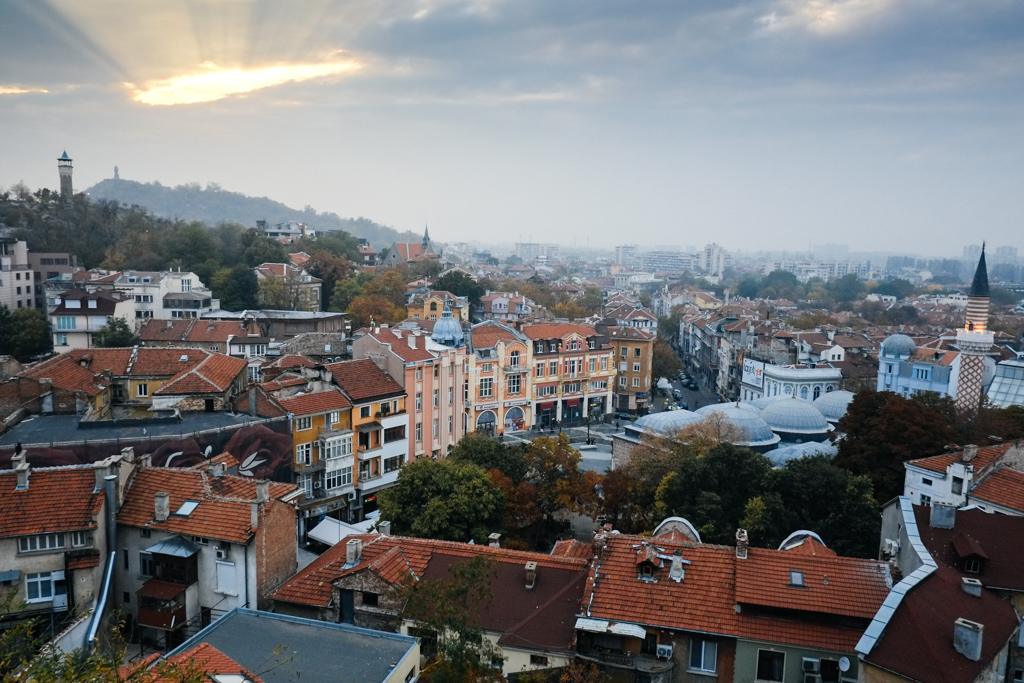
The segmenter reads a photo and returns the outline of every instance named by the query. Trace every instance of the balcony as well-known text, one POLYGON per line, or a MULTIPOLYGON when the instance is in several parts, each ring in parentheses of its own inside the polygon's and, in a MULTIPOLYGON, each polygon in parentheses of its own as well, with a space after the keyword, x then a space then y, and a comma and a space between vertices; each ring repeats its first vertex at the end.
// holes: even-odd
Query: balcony
POLYGON ((503 371, 505 374, 518 373, 529 373, 531 369, 531 366, 527 364, 522 364, 518 365, 507 365, 503 366, 503 371))

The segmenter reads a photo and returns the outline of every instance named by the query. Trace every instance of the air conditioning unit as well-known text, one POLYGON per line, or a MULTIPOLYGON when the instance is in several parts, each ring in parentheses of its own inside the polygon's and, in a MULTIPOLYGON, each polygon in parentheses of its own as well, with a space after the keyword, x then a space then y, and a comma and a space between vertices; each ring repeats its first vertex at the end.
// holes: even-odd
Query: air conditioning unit
POLYGON ((804 673, 811 673, 815 674, 820 672, 820 660, 816 658, 803 657, 802 662, 802 669, 804 673))
POLYGON ((673 646, 669 645, 665 645, 659 644, 656 648, 656 654, 658 658, 671 659, 673 652, 673 646))
POLYGON ((319 489, 322 487, 322 483, 318 481, 317 481, 313 483, 313 488, 315 489, 319 489))
POLYGON ((804 683, 822 683, 822 675, 818 674, 805 673, 803 679, 804 683))
POLYGON ((230 556, 230 546, 226 544, 220 544, 216 550, 216 555, 217 559, 228 559, 230 556))
POLYGON ((887 556, 892 557, 898 554, 899 550, 899 542, 896 540, 886 538, 884 542, 884 552, 887 556))

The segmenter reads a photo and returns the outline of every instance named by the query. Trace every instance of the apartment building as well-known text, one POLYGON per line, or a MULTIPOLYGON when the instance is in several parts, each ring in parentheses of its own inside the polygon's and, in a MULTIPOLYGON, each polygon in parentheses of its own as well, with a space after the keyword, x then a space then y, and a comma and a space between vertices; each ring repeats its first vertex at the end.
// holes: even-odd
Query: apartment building
POLYGON ((163 319, 197 318, 220 307, 219 300, 213 299, 211 290, 204 285, 195 273, 176 271, 124 271, 113 273, 88 281, 89 286, 97 289, 110 290, 114 289, 126 291, 134 298, 136 305, 135 318, 140 321, 150 318, 163 319))
POLYGON ((92 292, 82 289, 71 289, 64 292, 58 297, 56 306, 49 314, 53 336, 54 350, 59 353, 67 350, 92 348, 97 345, 96 333, 114 318, 122 318, 130 329, 135 325, 136 306, 134 297, 124 292, 116 291, 96 291, 92 292))
POLYGON ((470 330, 469 339, 467 395, 467 412, 472 431, 497 435, 531 428, 534 418, 532 389, 533 347, 528 337, 509 326, 493 321, 488 321, 476 325, 470 330))
POLYGON ((611 344, 608 339, 599 335, 592 325, 544 323, 524 325, 522 332, 533 346, 533 390, 534 411, 533 424, 544 426, 580 423, 588 417, 602 419, 604 415, 612 412, 613 404, 612 398, 615 370, 611 344))
POLYGON ((614 411, 645 412, 650 404, 652 389, 652 366, 655 335, 638 328, 626 327, 607 327, 606 333, 611 343, 616 373, 614 385, 614 411))
POLYGON ((13 311, 19 308, 36 308, 36 298, 34 282, 35 275, 29 261, 27 242, 16 239, 12 230, 0 227, 0 304, 13 311))

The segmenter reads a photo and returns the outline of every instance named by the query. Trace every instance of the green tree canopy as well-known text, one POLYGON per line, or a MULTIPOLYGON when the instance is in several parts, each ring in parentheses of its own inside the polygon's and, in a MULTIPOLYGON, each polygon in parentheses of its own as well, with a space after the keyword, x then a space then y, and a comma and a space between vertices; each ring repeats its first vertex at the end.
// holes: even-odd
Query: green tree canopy
POLYGON ((452 271, 437 279, 432 288, 441 291, 447 291, 457 296, 466 296, 471 305, 479 303, 480 299, 485 293, 484 288, 466 274, 459 271, 452 271))
POLYGON ((682 363, 674 350, 660 337, 654 341, 652 363, 652 381, 656 381, 657 378, 668 378, 677 376, 683 369, 682 363))
POLYGON ((233 267, 220 269, 214 275, 211 286, 215 293, 219 296, 221 309, 231 311, 239 311, 258 308, 259 281, 252 268, 244 264, 238 264, 233 267))
POLYGON ((493 437, 480 433, 466 434, 456 445, 449 455, 447 460, 475 465, 484 470, 497 470, 508 476, 516 485, 526 478, 528 466, 524 452, 526 447, 522 445, 504 444, 493 437))
POLYGON ((124 318, 116 317, 112 317, 108 319, 107 324, 98 329, 94 336, 94 342, 96 346, 110 348, 120 348, 133 346, 137 343, 138 339, 133 330, 124 318))
POLYGON ((31 361, 40 356, 51 353, 53 349, 53 341, 50 324, 44 313, 35 309, 21 308, 13 312, 10 317, 10 327, 11 331, 8 343, 8 353, 23 363, 31 361))

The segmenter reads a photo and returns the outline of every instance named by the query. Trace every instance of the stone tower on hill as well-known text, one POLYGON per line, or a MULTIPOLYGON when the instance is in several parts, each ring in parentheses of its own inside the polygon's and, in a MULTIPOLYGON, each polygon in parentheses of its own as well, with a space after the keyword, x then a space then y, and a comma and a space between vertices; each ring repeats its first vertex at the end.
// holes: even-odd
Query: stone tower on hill
POLYGON ((994 342, 994 335, 987 330, 990 296, 984 247, 984 243, 968 297, 964 329, 958 330, 956 339, 960 354, 960 367, 955 402, 958 413, 972 415, 978 411, 982 394, 985 360, 994 342))
POLYGON ((72 163, 72 159, 68 157, 65 150, 62 155, 58 160, 58 168, 60 179, 60 192, 62 197, 69 198, 73 196, 72 174, 73 170, 72 163))

